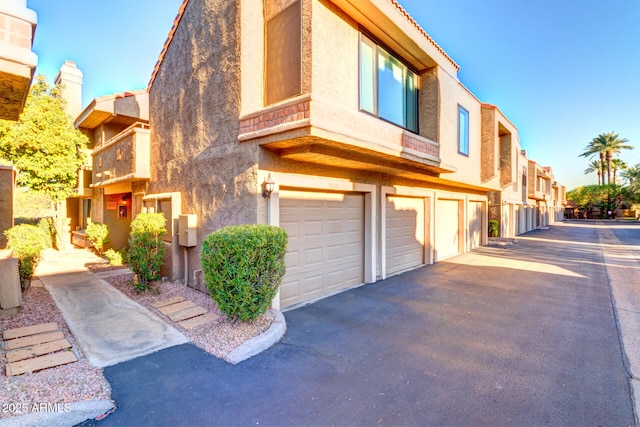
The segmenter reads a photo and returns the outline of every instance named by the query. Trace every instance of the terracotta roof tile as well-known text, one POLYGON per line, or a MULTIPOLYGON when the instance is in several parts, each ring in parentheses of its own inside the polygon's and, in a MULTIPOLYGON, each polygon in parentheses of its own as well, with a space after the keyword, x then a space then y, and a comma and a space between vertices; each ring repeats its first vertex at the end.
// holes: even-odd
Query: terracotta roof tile
POLYGON ((152 85, 159 70, 160 65, 162 62, 179 24, 184 14, 184 12, 189 1, 190 0, 183 0, 183 1, 179 8, 177 15, 174 20, 173 24, 168 34, 167 40, 166 40, 160 53, 157 61, 154 67, 148 86, 147 90, 150 91, 152 85))
POLYGON ((435 41, 415 20, 398 2, 397 0, 389 0, 398 10, 428 41, 430 43, 455 67, 458 72, 460 68, 459 65, 445 52, 443 48, 438 45, 435 41))
MULTIPOLYGON (((161 52, 155 65, 148 86, 149 91, 159 70, 160 65, 162 62, 179 24, 182 18, 189 0, 184 0, 180 6, 176 17, 161 52)), ((459 71, 460 67, 435 41, 396 0, 388 0, 405 18, 412 25, 454 66, 457 71, 459 71)))

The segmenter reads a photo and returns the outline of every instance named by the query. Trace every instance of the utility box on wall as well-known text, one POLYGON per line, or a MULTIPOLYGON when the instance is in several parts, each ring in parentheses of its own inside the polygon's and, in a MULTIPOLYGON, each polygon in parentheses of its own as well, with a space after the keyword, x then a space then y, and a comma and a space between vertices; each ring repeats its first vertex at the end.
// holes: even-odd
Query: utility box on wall
POLYGON ((178 229, 179 245, 185 247, 193 247, 197 246, 197 216, 194 214, 180 214, 178 222, 178 229))

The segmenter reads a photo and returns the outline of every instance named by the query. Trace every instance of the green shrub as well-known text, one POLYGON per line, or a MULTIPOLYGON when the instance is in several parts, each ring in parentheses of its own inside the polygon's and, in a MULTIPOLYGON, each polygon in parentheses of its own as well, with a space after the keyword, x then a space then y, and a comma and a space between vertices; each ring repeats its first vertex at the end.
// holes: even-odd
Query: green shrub
POLYGON ((201 250, 201 260, 205 281, 211 296, 216 302, 220 310, 233 322, 253 320, 268 310, 282 280, 285 270, 284 258, 288 239, 286 231, 278 227, 257 224, 225 227, 207 236, 203 242, 201 250))
POLYGON ((498 237, 499 235, 499 222, 496 220, 490 220, 489 223, 489 237, 498 237))
POLYGON ((109 264, 112 266, 122 266, 124 258, 123 253, 124 255, 124 250, 116 251, 112 249, 108 249, 108 250, 104 252, 104 256, 109 260, 109 264))
POLYGON ((102 255, 104 244, 109 241, 108 233, 109 234, 107 225, 96 222, 91 222, 87 227, 85 232, 88 240, 98 253, 102 255))
POLYGON ((44 241, 46 248, 53 248, 53 243, 56 239, 56 232, 54 224, 53 218, 49 217, 45 217, 40 219, 37 224, 37 226, 42 232, 44 241))
POLYGON ((150 288, 150 282, 160 279, 160 268, 162 267, 165 249, 162 239, 166 232, 166 220, 163 213, 142 213, 137 215, 131 224, 131 231, 129 237, 129 248, 127 252, 127 261, 133 272, 137 275, 138 279, 134 285, 139 292, 150 288))
POLYGON ((45 237, 43 231, 36 226, 28 224, 23 224, 12 227, 4 232, 8 239, 7 247, 11 249, 12 253, 18 260, 19 275, 23 292, 26 291, 30 285, 31 279, 33 275, 40 258, 41 251, 45 249, 45 237))

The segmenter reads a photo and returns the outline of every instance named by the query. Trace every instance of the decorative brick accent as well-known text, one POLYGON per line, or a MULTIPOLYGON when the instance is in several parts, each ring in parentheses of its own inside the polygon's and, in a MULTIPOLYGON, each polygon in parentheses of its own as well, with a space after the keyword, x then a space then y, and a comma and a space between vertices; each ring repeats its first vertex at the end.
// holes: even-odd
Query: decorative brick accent
POLYGON ((304 120, 310 118, 310 101, 307 100, 294 105, 289 106, 273 111, 259 115, 255 117, 240 121, 240 134, 250 133, 265 129, 271 128, 282 124, 304 120))
POLYGON ((439 147, 436 146, 412 137, 403 133, 402 138, 402 146, 434 157, 439 157, 439 147))

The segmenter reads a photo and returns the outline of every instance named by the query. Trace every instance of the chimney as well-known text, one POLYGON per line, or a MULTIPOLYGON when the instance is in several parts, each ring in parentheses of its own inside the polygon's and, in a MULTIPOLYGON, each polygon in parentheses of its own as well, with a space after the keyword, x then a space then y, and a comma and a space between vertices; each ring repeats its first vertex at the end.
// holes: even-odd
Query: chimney
POLYGON ((71 118, 74 122, 82 111, 82 92, 83 74, 80 69, 78 69, 75 62, 68 60, 67 59, 60 69, 55 79, 54 83, 62 86, 62 97, 66 102, 65 111, 71 118))

